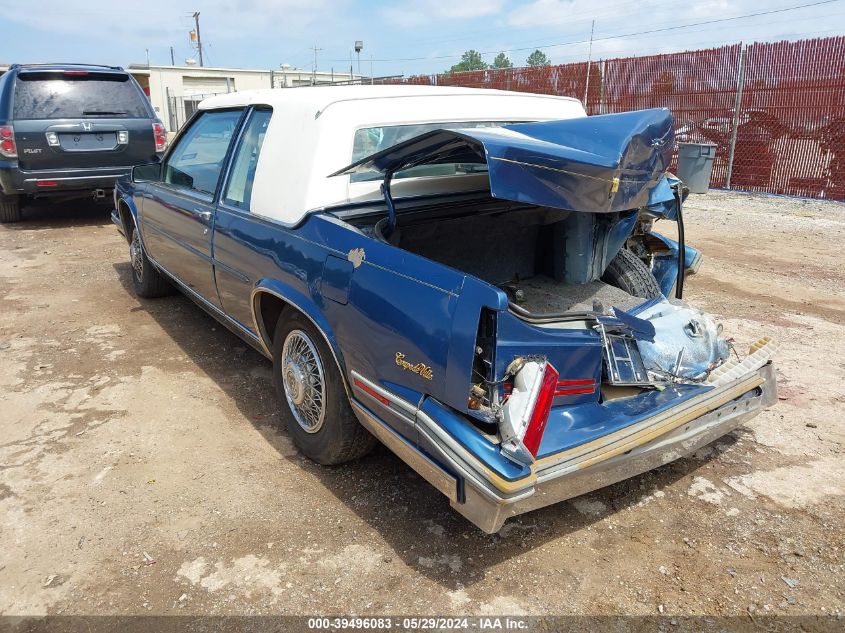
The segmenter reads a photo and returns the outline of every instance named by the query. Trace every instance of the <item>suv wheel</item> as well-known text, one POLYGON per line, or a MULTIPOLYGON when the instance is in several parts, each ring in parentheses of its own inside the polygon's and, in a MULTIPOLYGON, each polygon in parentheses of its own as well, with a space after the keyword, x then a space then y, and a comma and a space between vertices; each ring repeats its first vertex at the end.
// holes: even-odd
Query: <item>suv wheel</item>
POLYGON ((130 240, 129 250, 134 290, 137 295, 144 298, 154 298, 164 296, 171 293, 172 287, 167 280, 153 265, 145 254, 139 232, 133 227, 130 240))
POLYGON ((7 223, 18 222, 22 219, 21 204, 21 196, 17 195, 7 195, 0 193, 0 223, 7 223))

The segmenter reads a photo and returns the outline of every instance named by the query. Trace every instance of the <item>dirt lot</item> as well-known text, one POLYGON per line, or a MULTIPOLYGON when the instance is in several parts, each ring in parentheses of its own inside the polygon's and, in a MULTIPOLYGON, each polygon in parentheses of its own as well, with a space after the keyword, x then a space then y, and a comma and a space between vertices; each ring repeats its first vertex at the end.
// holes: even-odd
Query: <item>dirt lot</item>
POLYGON ((182 296, 141 302, 132 294, 126 244, 108 220, 106 209, 84 204, 31 210, 25 223, 0 229, 0 614, 257 614, 261 613, 524 614, 798 614, 845 614, 845 205, 712 192, 687 204, 687 239, 706 254, 700 273, 688 280, 687 297, 720 316, 741 349, 765 332, 778 339, 779 404, 740 430, 695 455, 626 482, 510 521, 498 536, 487 536, 450 510, 447 501, 385 449, 344 467, 320 468, 300 457, 277 425, 268 363, 182 296))

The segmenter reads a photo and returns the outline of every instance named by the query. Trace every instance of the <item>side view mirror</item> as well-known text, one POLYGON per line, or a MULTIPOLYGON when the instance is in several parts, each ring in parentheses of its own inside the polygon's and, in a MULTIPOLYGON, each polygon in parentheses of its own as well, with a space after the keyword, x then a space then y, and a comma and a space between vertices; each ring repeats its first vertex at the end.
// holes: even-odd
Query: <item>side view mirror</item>
POLYGON ((132 181, 136 183, 158 181, 161 177, 162 163, 150 163, 135 166, 132 168, 131 177, 132 181))

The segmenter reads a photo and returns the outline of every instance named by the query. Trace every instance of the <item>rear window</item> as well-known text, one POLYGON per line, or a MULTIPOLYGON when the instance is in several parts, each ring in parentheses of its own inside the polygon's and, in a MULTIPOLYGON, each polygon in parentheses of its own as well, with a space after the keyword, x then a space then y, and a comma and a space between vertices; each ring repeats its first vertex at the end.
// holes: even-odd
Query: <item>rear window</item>
MULTIPOLYGON (((354 137, 352 159, 352 163, 397 144, 433 130, 444 129, 448 130, 465 128, 494 127, 511 124, 511 121, 466 121, 462 122, 429 123, 362 128, 357 130, 354 137)), ((487 172, 487 164, 440 163, 436 165, 421 165, 394 173, 394 179, 413 177, 452 175, 467 173, 487 172)), ((351 174, 351 182, 367 181, 380 179, 384 176, 377 171, 351 174)))
POLYGON ((102 74, 92 73, 87 75, 69 76, 62 73, 31 72, 18 74, 15 90, 14 119, 94 118, 99 117, 146 118, 150 116, 143 100, 143 96, 126 74, 102 74))

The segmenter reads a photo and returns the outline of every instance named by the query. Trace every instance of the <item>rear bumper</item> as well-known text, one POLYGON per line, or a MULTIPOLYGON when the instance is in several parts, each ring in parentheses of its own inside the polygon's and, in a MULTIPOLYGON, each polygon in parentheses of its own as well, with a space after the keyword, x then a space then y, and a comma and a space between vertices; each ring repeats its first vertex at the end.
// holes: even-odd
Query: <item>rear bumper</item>
POLYGON ((104 168, 26 171, 16 168, 0 168, 0 185, 5 194, 47 195, 62 194, 78 191, 82 192, 100 189, 112 189, 119 177, 128 175, 131 171, 131 166, 120 166, 104 168), (48 181, 56 183, 48 187, 39 186, 39 181, 48 181))
POLYGON ((660 414, 590 443, 538 461, 530 477, 514 482, 505 482, 492 476, 467 452, 450 440, 437 423, 419 411, 415 412, 416 429, 420 440, 434 460, 408 443, 374 417, 370 411, 356 402, 354 408, 359 418, 368 429, 420 474, 448 497, 453 508, 488 533, 498 532, 507 518, 578 496, 645 472, 687 455, 723 436, 777 401, 774 366, 770 363, 731 383, 711 390, 660 414))

